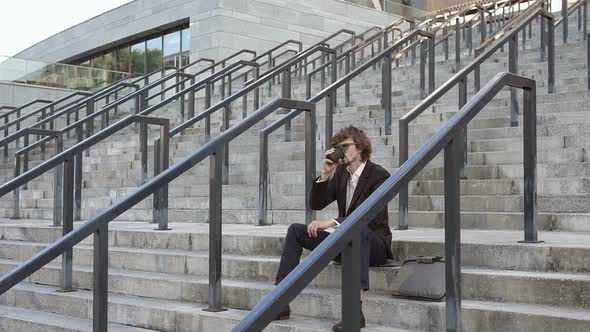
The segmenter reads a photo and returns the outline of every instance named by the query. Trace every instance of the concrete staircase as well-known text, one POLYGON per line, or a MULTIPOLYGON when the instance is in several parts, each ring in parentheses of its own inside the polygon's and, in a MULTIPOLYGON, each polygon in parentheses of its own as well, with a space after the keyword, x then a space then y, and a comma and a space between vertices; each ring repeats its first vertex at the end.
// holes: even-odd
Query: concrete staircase
MULTIPOLYGON (((538 146, 539 238, 546 242, 534 245, 517 243, 522 239, 522 126, 510 128, 508 91, 503 92, 469 125, 467 178, 461 181, 464 323, 465 331, 589 331, 590 323, 590 219, 590 164, 587 150, 590 145, 590 94, 586 85, 585 44, 574 20, 570 20, 570 40, 562 46, 559 27, 556 31, 556 94, 546 94, 547 64, 539 60, 536 23, 533 38, 519 54, 519 74, 537 79, 538 146)), ((220 313, 205 312, 208 282, 208 162, 197 166, 170 184, 170 232, 154 231, 151 221, 151 199, 146 199, 110 225, 109 318, 113 331, 228 331, 272 289, 283 239, 289 224, 303 221, 303 119, 293 121, 293 142, 284 142, 281 130, 271 136, 269 214, 273 226, 255 227, 258 217, 258 131, 282 115, 277 113, 230 145, 230 183, 223 188, 223 302, 230 310, 220 313)), ((70 293, 56 292, 60 283, 60 258, 42 269, 0 297, 0 331, 67 331, 90 330, 92 314, 92 237, 74 248, 74 286, 80 290, 70 293)), ((394 115, 392 135, 384 135, 382 108, 380 104, 380 69, 368 71, 351 83, 351 106, 345 106, 343 92, 339 92, 339 104, 334 119, 334 129, 353 124, 367 131, 373 141, 373 160, 394 173, 398 165, 398 118, 419 103, 418 67, 402 57, 400 67, 393 69, 394 115)), ((140 162, 136 128, 131 128, 92 148, 84 159, 83 218, 91 218, 134 190, 140 182, 140 162)), ((61 229, 51 227, 53 175, 47 174, 33 181, 21 195, 21 220, 0 219, 0 273, 6 273, 61 236, 61 229)), ((441 154, 410 185, 410 231, 395 231, 392 246, 397 260, 411 255, 444 255, 443 207, 443 171, 441 154)), ((362 331, 443 331, 445 326, 445 304, 392 297, 389 286, 396 277, 397 268, 372 268, 370 274, 372 288, 365 298, 364 311, 370 326, 362 331)), ((270 324, 268 331, 327 331, 340 317, 340 266, 330 264, 292 304, 294 319, 270 324)), ((457 111, 457 93, 452 91, 410 125, 411 154, 457 111)), ((200 124, 171 139, 171 163, 177 162, 203 144, 204 130, 200 124)), ((482 85, 497 72, 507 71, 507 52, 499 53, 482 66, 482 85)), ((445 82, 455 71, 453 53, 447 61, 439 50, 437 57, 436 85, 445 82)), ((323 154, 324 102, 318 104, 318 158, 323 154)), ((180 124, 178 101, 155 114, 180 124)), ((0 216, 11 217, 12 196, 0 197, 0 216)), ((303 99, 305 90, 302 81, 293 82, 293 98, 303 99)), ((0 165, 0 174, 4 180, 12 178, 12 165, 6 161, 0 165)), ((397 198, 389 204, 391 227, 397 224, 397 198)), ((241 120, 241 102, 232 107, 231 125, 241 120)), ((335 205, 318 213, 318 218, 335 216, 335 205)), ((220 131, 220 116, 212 118, 213 135, 220 131)), ((43 159, 38 153, 31 157, 33 166, 43 159)), ((197 110, 203 109, 203 97, 197 96, 197 110)), ((320 91, 319 79, 314 80, 312 92, 320 91)), ((472 59, 466 51, 462 55, 465 65, 472 59)), ((266 88, 260 94, 268 101, 266 88)), ((270 93, 278 96, 278 85, 270 93)), ((474 95, 471 81, 468 96, 474 95)))

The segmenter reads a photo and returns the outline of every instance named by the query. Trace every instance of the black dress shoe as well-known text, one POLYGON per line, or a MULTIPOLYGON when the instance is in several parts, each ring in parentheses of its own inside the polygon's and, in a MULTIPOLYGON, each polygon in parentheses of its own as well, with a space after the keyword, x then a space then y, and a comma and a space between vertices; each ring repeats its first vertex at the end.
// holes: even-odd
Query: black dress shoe
POLYGON ((284 307, 282 311, 276 316, 274 320, 289 320, 290 318, 290 308, 288 304, 286 307, 284 307))
MULTIPOLYGON (((342 332, 343 330, 342 321, 341 321, 332 327, 332 331, 337 332, 342 332)), ((366 325, 366 323, 364 315, 361 309, 361 328, 364 328, 366 325)))

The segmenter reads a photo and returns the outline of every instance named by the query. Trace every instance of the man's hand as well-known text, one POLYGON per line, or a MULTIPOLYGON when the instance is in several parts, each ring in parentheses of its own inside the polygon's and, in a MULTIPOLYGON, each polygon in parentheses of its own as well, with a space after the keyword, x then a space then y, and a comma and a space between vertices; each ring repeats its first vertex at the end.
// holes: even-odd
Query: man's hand
POLYGON ((338 164, 339 163, 335 163, 325 157, 333 153, 335 149, 331 148, 325 152, 323 165, 320 177, 320 180, 323 181, 327 180, 335 169, 337 168, 338 164))
POLYGON ((309 236, 313 238, 317 237, 317 235, 318 231, 322 231, 336 225, 336 222, 333 220, 313 220, 307 227, 307 231, 309 236))

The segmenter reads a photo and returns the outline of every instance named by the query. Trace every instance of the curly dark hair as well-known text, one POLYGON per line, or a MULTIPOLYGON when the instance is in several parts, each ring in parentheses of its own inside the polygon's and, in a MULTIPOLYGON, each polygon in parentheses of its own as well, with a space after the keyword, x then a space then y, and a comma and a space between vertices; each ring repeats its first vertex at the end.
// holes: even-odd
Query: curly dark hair
POLYGON ((341 129, 335 134, 331 137, 331 146, 335 146, 346 139, 351 138, 361 152, 361 157, 363 161, 369 160, 371 156, 372 150, 372 146, 370 141, 366 133, 362 130, 356 127, 352 126, 348 126, 341 129))

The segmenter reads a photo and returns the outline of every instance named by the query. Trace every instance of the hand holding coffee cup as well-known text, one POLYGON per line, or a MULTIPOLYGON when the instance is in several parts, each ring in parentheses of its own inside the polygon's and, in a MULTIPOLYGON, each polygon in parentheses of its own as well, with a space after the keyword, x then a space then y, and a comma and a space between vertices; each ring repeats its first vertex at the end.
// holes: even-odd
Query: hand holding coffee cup
POLYGON ((343 151, 339 148, 332 148, 326 151, 321 175, 321 180, 326 180, 342 161, 345 155, 343 151))

